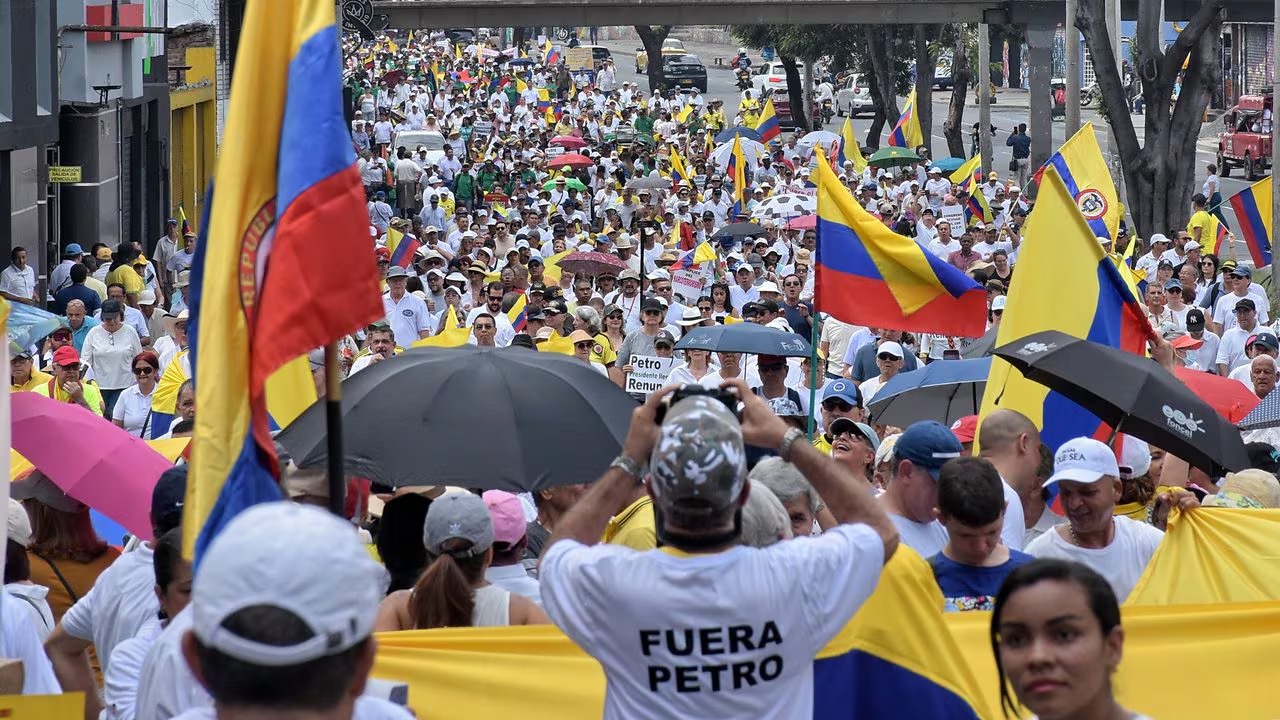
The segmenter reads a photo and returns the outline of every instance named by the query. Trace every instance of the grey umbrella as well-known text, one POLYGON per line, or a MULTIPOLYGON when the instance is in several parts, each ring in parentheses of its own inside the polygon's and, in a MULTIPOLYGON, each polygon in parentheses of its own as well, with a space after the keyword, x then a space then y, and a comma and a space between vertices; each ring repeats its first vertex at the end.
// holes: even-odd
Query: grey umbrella
POLYGON ((630 179, 626 185, 627 188, 634 189, 653 189, 668 188, 672 187, 672 181, 667 178, 647 176, 630 179))
MULTIPOLYGON (((595 480, 619 452, 637 403, 602 374, 575 357, 518 348, 492 349, 464 348, 418 348, 366 368, 343 383, 342 405, 345 464, 348 471, 387 485, 449 485, 520 492, 595 480)), ((301 467, 323 466, 326 461, 324 401, 311 406, 277 437, 301 467)))

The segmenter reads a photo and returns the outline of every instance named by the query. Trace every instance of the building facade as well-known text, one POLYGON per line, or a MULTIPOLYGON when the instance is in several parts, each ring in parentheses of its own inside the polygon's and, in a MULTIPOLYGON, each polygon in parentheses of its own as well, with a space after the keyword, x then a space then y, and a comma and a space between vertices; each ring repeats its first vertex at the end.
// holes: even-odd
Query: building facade
POLYGON ((182 213, 198 233, 204 228, 198 225, 204 209, 204 194, 213 173, 217 139, 217 90, 215 54, 214 25, 207 23, 193 23, 172 29, 168 39, 167 49, 172 77, 170 93, 170 204, 175 214, 182 213))
POLYGON ((30 0, 20 3, 0 0, 0 250, 7 258, 14 247, 24 247, 38 276, 43 279, 47 271, 46 257, 50 245, 57 242, 57 207, 47 177, 51 156, 55 159, 59 128, 57 59, 56 0, 30 0))

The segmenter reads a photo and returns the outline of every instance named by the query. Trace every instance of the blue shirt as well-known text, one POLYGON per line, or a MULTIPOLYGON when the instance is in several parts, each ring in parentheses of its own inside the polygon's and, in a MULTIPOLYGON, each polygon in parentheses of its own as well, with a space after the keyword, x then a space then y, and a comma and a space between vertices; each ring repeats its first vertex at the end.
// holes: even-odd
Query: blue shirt
POLYGON ((97 311, 101 302, 98 293, 84 284, 80 283, 71 285, 60 290, 55 294, 52 309, 55 315, 65 315, 67 304, 73 300, 82 300, 89 316, 97 311))
POLYGON ((1034 557, 1019 551, 1010 549, 1010 559, 999 566, 983 567, 962 564, 948 558, 942 553, 935 554, 929 561, 944 598, 944 612, 989 611, 993 609, 994 600, 1004 579, 1017 567, 1031 561, 1034 557))
POLYGON ((100 324, 98 320, 90 316, 86 316, 82 325, 78 330, 73 330, 73 345, 78 353, 83 351, 83 343, 90 329, 100 324))
POLYGON ((1029 158, 1030 152, 1031 140, 1027 134, 1015 134, 1009 136, 1006 143, 1008 147, 1013 148, 1012 154, 1015 159, 1029 158))

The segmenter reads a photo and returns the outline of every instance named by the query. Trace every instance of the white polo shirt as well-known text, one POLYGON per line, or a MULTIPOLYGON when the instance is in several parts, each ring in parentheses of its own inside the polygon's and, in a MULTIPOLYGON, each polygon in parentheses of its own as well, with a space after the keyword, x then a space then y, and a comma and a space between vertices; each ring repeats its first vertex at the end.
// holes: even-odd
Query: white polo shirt
POLYGON ((739 546, 717 554, 687 555, 666 548, 641 552, 615 545, 586 546, 571 540, 559 541, 544 553, 540 571, 542 598, 549 616, 572 640, 600 662, 606 675, 605 720, 636 718, 809 719, 813 713, 813 658, 859 609, 876 587, 884 561, 883 544, 879 535, 866 525, 841 525, 819 536, 795 539, 760 549, 739 546))
POLYGON ((389 292, 383 295, 383 302, 387 320, 393 332, 393 337, 396 345, 409 349, 419 338, 419 331, 430 331, 432 327, 432 318, 425 302, 416 296, 406 292, 398 302, 392 300, 389 292))

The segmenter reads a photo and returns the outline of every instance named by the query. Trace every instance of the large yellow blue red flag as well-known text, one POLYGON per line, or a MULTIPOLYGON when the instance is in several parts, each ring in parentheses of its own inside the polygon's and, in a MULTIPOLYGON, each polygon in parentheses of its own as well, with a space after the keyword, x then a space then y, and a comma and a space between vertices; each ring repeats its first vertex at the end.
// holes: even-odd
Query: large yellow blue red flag
POLYGON ((879 327, 970 337, 980 337, 986 330, 986 293, 973 279, 908 238, 895 233, 866 211, 840 182, 818 148, 816 168, 817 198, 817 230, 815 306, 844 322, 879 327))
POLYGON ((729 163, 728 174, 734 184, 734 200, 731 212, 731 216, 735 218, 746 212, 746 164, 741 145, 740 135, 734 135, 729 163))
POLYGON ((1235 195, 1229 200, 1240 228, 1240 233, 1246 244, 1255 267, 1262 267, 1270 265, 1272 261, 1272 214, 1271 209, 1272 187, 1272 177, 1268 176, 1235 195))
POLYGON ((781 131, 774 104, 771 97, 766 102, 760 114, 754 129, 758 132, 761 138, 761 142, 766 143, 780 136, 781 131))
POLYGON ((185 548, 198 554, 229 520, 249 505, 279 498, 278 465, 269 429, 266 395, 267 378, 292 359, 383 316, 376 265, 369 250, 364 195, 343 115, 339 38, 332 0, 249 3, 237 55, 252 72, 237 73, 233 79, 223 144, 203 224, 206 236, 194 256, 189 331, 198 408, 184 518, 185 548))
MULTIPOLYGON (((1029 214, 1017 266, 1018 280, 1009 287, 1008 304, 998 331, 996 346, 1007 344, 1034 333, 1051 329, 1134 353, 1144 353, 1147 339, 1155 336, 1142 306, 1112 259, 1104 251, 1056 166, 1050 163, 1043 175, 1034 213, 1029 214)), ((1041 439, 1053 449, 1070 438, 1096 435, 1102 426, 1098 418, 1061 395, 1027 378, 1001 358, 993 357, 982 407, 983 416, 998 408, 1016 409, 1042 428, 1041 439)))
POLYGON ((1086 220, 1089 228, 1095 238, 1104 238, 1113 243, 1116 239, 1122 211, 1113 180, 1104 160, 1091 123, 1085 123, 1077 133, 1067 140, 1045 165, 1055 169, 1078 210, 1086 220))
POLYGON ((669 152, 671 171, 671 176, 673 181, 673 185, 686 184, 690 184, 692 177, 688 170, 683 158, 675 145, 669 145, 669 152))
POLYGON ((918 147, 924 143, 923 137, 916 108, 916 90, 914 86, 908 96, 902 112, 889 137, 888 142, 889 146, 903 147, 911 149, 918 147))

